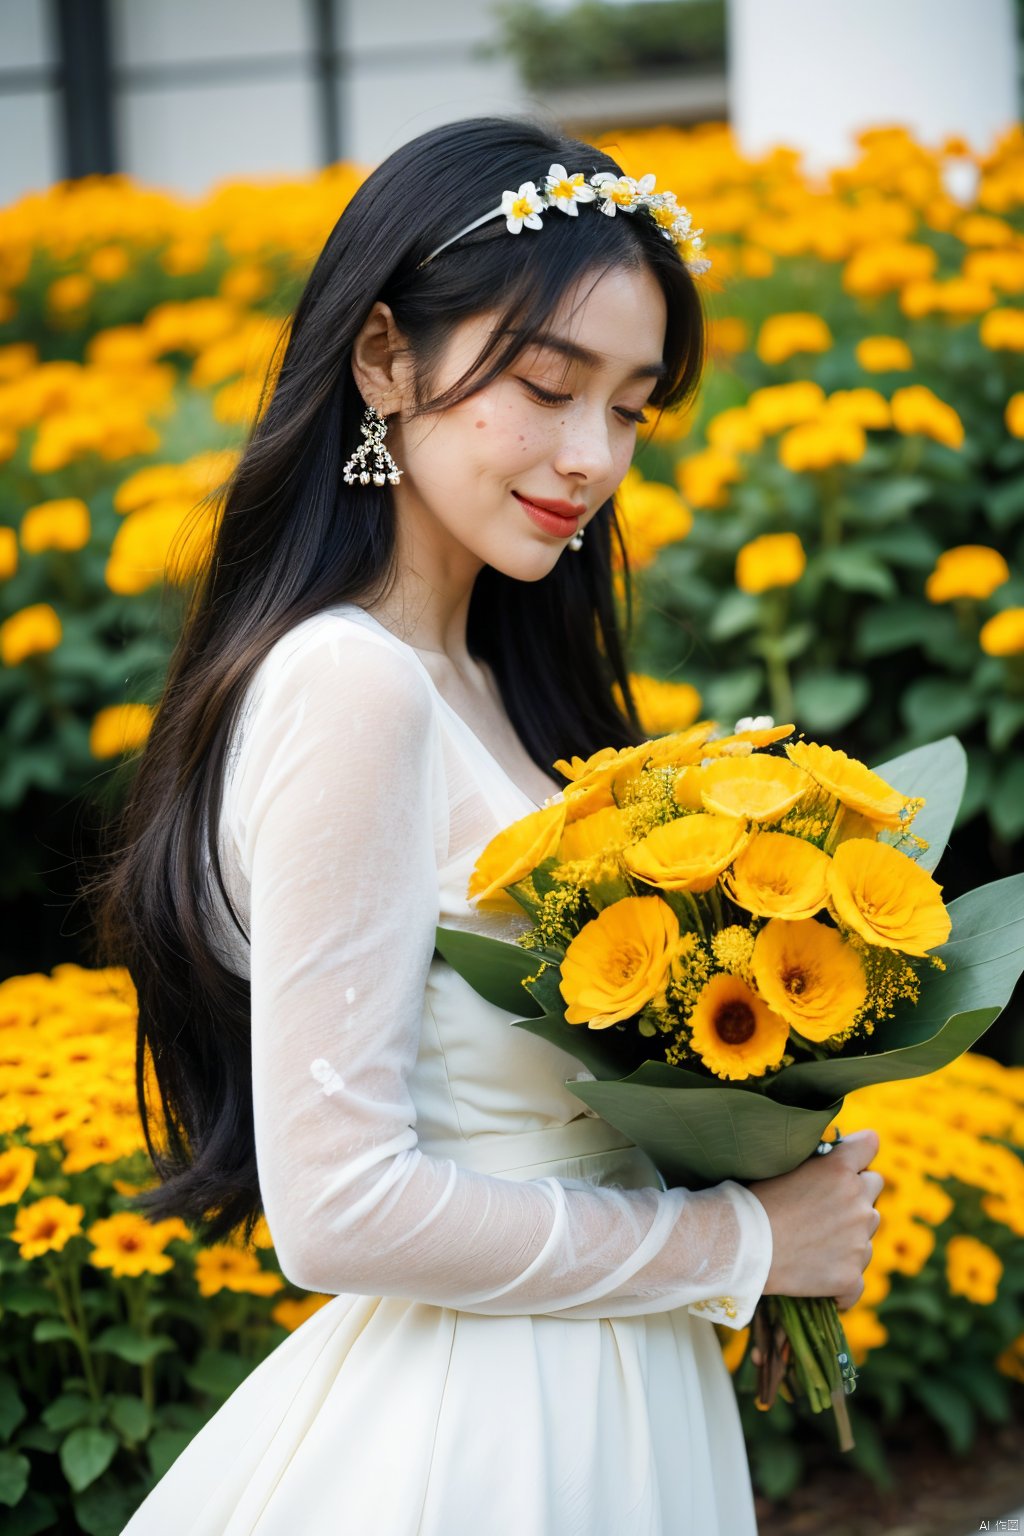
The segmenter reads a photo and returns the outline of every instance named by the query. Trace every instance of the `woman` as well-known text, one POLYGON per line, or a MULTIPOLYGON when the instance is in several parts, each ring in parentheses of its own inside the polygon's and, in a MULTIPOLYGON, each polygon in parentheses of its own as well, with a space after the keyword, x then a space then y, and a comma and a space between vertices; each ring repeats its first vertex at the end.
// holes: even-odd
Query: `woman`
POLYGON ((101 912, 108 956, 130 965, 170 1131, 148 1211, 186 1216, 213 1240, 265 1213, 285 1277, 333 1297, 254 1371, 186 1449, 127 1526, 130 1535, 313 1536, 746 1536, 756 1525, 736 1401, 712 1321, 743 1327, 763 1290, 857 1299, 877 1218, 870 1131, 780 1179, 666 1191, 649 1159, 568 1091, 581 1065, 482 1000, 433 951, 437 922, 509 936, 524 923, 472 909, 464 893, 479 850, 500 828, 559 792, 548 763, 640 739, 612 599, 613 500, 647 411, 692 397, 704 355, 701 307, 689 267, 646 208, 600 216, 618 166, 603 152, 524 122, 482 118, 444 126, 397 150, 362 186, 332 232, 301 297, 273 395, 230 484, 209 573, 193 603, 127 809, 101 912), (567 206, 537 206, 550 171, 567 206))

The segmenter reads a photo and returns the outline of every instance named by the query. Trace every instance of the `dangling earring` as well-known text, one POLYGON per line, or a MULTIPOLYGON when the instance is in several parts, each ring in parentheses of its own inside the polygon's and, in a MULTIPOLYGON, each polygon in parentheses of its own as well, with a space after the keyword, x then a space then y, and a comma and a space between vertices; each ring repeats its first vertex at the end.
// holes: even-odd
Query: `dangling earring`
POLYGON ((585 529, 579 528, 573 535, 568 543, 568 547, 574 551, 579 551, 582 546, 585 529))
POLYGON ((374 484, 381 487, 387 481, 394 485, 398 485, 402 473, 386 446, 384 441, 387 428, 386 419, 371 405, 367 405, 360 428, 364 441, 354 452, 343 468, 343 477, 346 483, 374 484), (372 470, 367 467, 367 454, 374 454, 372 470))

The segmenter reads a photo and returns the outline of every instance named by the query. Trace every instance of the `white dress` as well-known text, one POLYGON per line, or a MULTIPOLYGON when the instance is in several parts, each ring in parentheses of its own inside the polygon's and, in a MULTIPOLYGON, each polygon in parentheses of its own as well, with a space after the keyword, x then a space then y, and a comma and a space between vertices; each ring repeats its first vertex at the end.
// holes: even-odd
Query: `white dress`
POLYGON ((250 687, 228 765, 219 835, 226 880, 249 942, 214 909, 211 917, 227 962, 251 979, 254 1120, 260 1187, 280 1269, 297 1286, 333 1295, 250 1374, 180 1455, 126 1526, 124 1536, 755 1536, 754 1503, 735 1393, 712 1322, 747 1324, 771 1266, 772 1230, 760 1200, 734 1180, 703 1191, 666 1190, 650 1159, 566 1089, 582 1063, 510 1022, 517 1017, 483 1001, 433 950, 437 922, 513 937, 527 919, 476 912, 464 895, 479 850, 503 826, 536 807, 439 692, 419 655, 359 606, 345 602, 296 625, 268 654, 250 687))

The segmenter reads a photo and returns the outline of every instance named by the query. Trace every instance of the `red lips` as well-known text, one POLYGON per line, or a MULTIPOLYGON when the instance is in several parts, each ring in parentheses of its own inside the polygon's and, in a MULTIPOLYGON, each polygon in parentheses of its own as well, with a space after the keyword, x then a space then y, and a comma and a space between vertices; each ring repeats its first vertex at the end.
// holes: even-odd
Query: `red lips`
POLYGON ((512 494, 522 501, 527 501, 532 505, 548 512, 567 518, 577 518, 586 513, 586 506, 582 504, 575 504, 562 500, 541 499, 535 496, 526 496, 513 490, 512 494))

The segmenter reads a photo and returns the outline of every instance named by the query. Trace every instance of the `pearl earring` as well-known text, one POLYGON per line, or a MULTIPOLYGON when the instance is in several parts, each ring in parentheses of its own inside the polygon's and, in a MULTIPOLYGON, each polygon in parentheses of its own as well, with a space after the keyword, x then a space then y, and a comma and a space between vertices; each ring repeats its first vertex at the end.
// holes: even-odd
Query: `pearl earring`
POLYGON ((386 419, 371 405, 367 405, 360 428, 364 441, 354 452, 343 468, 343 478, 348 485, 357 482, 363 485, 374 484, 382 487, 387 481, 394 485, 398 485, 402 473, 385 444, 387 425, 386 419), (367 456, 372 453, 373 457, 372 469, 367 466, 367 456))
POLYGON ((581 528, 576 531, 570 539, 567 546, 574 551, 579 551, 582 547, 585 530, 581 528))

